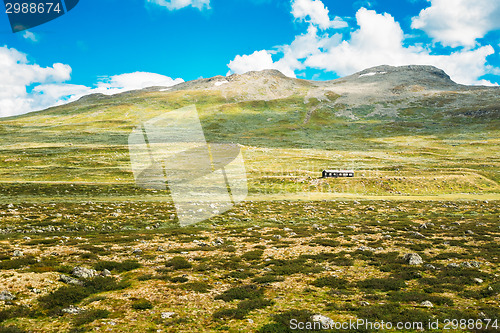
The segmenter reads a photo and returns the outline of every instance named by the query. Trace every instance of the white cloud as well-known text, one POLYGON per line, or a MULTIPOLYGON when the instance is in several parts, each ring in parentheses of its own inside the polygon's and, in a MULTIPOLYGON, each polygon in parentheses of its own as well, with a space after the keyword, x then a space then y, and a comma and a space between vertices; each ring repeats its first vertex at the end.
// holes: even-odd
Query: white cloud
POLYGON ((421 11, 420 14, 412 19, 412 28, 416 29, 420 29, 424 31, 437 42, 441 42, 443 45, 455 47, 462 46, 472 47, 476 45, 476 39, 484 37, 489 31, 500 29, 500 1, 496 0, 430 0, 431 6, 421 11))
MULTIPOLYGON (((434 55, 432 50, 421 45, 405 45, 405 35, 399 23, 388 13, 379 14, 372 10, 362 8, 356 13, 356 18, 359 28, 351 33, 350 38, 343 40, 340 34, 330 35, 326 33, 320 35, 315 27, 310 27, 307 33, 296 37, 292 44, 279 47, 281 57, 272 62, 271 55, 274 51, 260 51, 261 55, 267 55, 267 60, 265 64, 271 68, 279 69, 288 76, 294 77, 296 71, 311 68, 334 72, 341 76, 349 75, 361 70, 371 67, 385 64, 398 66, 403 65, 416 64, 433 65, 446 71, 456 82, 464 84, 484 84, 480 77, 486 74, 494 72, 495 69, 487 65, 487 57, 495 52, 493 47, 488 45, 471 49, 460 50, 449 54, 441 55, 434 55)), ((257 70, 258 68, 249 56, 236 56, 238 67, 233 60, 228 66, 232 72, 243 72, 247 69, 257 70)), ((259 62, 261 68, 263 62, 259 62)))
POLYGON ((315 25, 322 29, 335 28, 343 28, 348 26, 346 22, 339 17, 335 17, 333 21, 330 20, 329 14, 329 10, 325 6, 321 0, 292 0, 292 14, 295 18, 299 20, 308 22, 315 25))
POLYGON ((141 72, 129 73, 102 78, 93 88, 82 85, 64 83, 71 78, 71 66, 58 63, 54 64, 51 67, 42 67, 36 64, 29 63, 26 55, 14 49, 6 47, 0 47, 0 117, 22 114, 73 101, 85 95, 93 93, 101 93, 109 95, 154 86, 172 86, 184 82, 182 79, 174 79, 160 74, 141 72))
POLYGON ((192 7, 201 10, 210 8, 210 0, 145 0, 149 3, 152 3, 166 8, 169 10, 176 10, 191 6, 192 7))
POLYGON ((38 37, 33 33, 27 30, 26 30, 23 35, 23 39, 24 38, 33 42, 38 42, 38 37))
POLYGON ((44 84, 63 82, 70 79, 71 71, 71 67, 60 63, 53 64, 52 67, 42 67, 36 64, 30 64, 25 54, 13 49, 5 46, 0 48, 0 116, 6 116, 20 114, 28 112, 39 106, 37 101, 27 92, 27 87, 35 84, 46 83, 44 84))

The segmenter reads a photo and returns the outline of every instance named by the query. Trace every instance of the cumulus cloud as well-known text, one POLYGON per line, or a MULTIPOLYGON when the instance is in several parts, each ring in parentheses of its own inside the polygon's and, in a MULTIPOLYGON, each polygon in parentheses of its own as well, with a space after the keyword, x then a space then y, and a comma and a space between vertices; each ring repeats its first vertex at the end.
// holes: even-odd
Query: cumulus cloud
POLYGON ((486 74, 491 73, 496 70, 487 64, 487 57, 495 52, 492 46, 487 45, 469 49, 462 49, 442 55, 435 55, 431 48, 418 44, 410 45, 406 43, 404 32, 398 22, 388 13, 380 14, 372 10, 361 8, 356 14, 356 20, 359 27, 344 39, 339 33, 331 35, 327 32, 322 32, 311 24, 307 33, 297 36, 290 45, 281 46, 272 51, 266 50, 259 51, 260 57, 266 55, 266 61, 257 62, 260 66, 256 66, 256 56, 238 56, 228 65, 231 72, 241 73, 247 70, 257 70, 265 67, 278 69, 290 77, 295 77, 297 71, 311 68, 333 72, 341 76, 349 75, 361 70, 371 67, 386 64, 396 66, 414 64, 433 65, 446 71, 454 81, 463 84, 492 84, 480 78, 486 74), (274 55, 275 61, 270 56, 276 52, 280 53, 274 55))
POLYGON ((0 48, 0 116, 6 116, 24 113, 32 110, 39 103, 27 91, 27 87, 34 84, 63 82, 70 79, 71 73, 71 67, 67 65, 59 63, 52 64, 52 67, 42 67, 36 64, 30 64, 27 59, 26 55, 14 49, 5 46, 0 48))
POLYGON ((201 10, 210 8, 210 0, 145 0, 149 3, 152 3, 166 8, 169 10, 176 10, 191 6, 192 7, 201 10))
POLYGON ((182 79, 174 79, 160 74, 141 72, 129 73, 102 78, 94 87, 64 83, 71 79, 71 66, 57 63, 49 67, 43 67, 29 62, 26 55, 14 49, 6 47, 0 47, 0 117, 22 114, 32 111, 39 110, 52 106, 58 105, 73 101, 85 95, 93 93, 101 93, 109 95, 152 86, 172 86, 184 82, 182 79))
POLYGON ((431 6, 421 11, 420 14, 412 19, 412 28, 423 30, 436 41, 441 43, 446 46, 450 46, 454 47, 461 46, 472 47, 476 45, 476 40, 483 37, 490 31, 495 30, 500 28, 500 1, 496 0, 430 0, 431 6))
POLYGON ((292 14, 295 18, 299 20, 308 22, 317 26, 322 29, 335 28, 343 28, 348 26, 346 22, 339 17, 336 17, 332 20, 330 20, 329 11, 325 6, 322 1, 318 0, 292 0, 292 14))

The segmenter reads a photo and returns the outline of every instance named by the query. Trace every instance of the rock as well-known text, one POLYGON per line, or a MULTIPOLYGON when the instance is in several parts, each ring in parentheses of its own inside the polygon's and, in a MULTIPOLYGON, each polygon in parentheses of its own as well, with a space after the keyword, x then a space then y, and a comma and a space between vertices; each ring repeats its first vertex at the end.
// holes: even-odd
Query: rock
POLYGON ((447 268, 454 268, 452 269, 456 268, 459 268, 460 266, 458 264, 454 263, 451 263, 447 265, 447 268))
POLYGON ((370 304, 371 303, 364 301, 362 301, 358 304, 361 306, 369 306, 370 304))
POLYGON ((252 324, 255 322, 251 319, 249 318, 247 319, 248 323, 252 324))
POLYGON ((367 251, 374 252, 377 250, 374 248, 363 246, 361 246, 356 250, 361 251, 367 251))
POLYGON ((435 270, 436 268, 434 265, 430 264, 425 264, 424 267, 431 270, 435 270))
POLYGON ((101 275, 105 277, 110 276, 112 275, 110 271, 108 269, 104 269, 101 274, 101 275))
POLYGON ((467 230, 465 233, 468 235, 474 235, 474 232, 470 230, 467 230))
POLYGON ((482 279, 478 278, 474 278, 473 281, 479 284, 482 284, 484 281, 482 279))
POLYGON ((215 246, 220 246, 224 244, 224 243, 223 239, 219 238, 216 239, 211 243, 215 246))
POLYGON ((83 285, 83 282, 79 280, 69 276, 62 274, 60 276, 60 280, 63 282, 68 284, 83 285))
POLYGON ((71 314, 78 314, 82 312, 84 310, 81 308, 79 308, 72 305, 71 305, 67 308, 65 308, 61 310, 61 312, 71 314))
POLYGON ((413 237, 420 238, 424 238, 426 237, 422 234, 418 232, 414 231, 410 232, 410 233, 413 237))
POLYGON ((22 252, 19 250, 14 250, 13 255, 15 257, 22 257, 24 255, 23 252, 22 252))
POLYGON ((132 253, 135 254, 142 254, 143 251, 140 249, 134 249, 132 253))
POLYGON ((424 307, 431 308, 435 307, 434 306, 430 301, 423 301, 420 305, 424 307))
POLYGON ((177 314, 174 312, 162 312, 161 314, 161 318, 163 319, 167 319, 171 318, 177 314))
POLYGON ((310 320, 314 322, 318 322, 322 324, 320 325, 323 327, 334 327, 335 323, 331 318, 318 314, 311 316, 310 320))
POLYGON ((409 265, 419 265, 423 264, 423 260, 418 254, 414 253, 407 253, 409 254, 405 254, 403 258, 409 265))
POLYGON ((1 291, 0 294, 0 301, 11 301, 15 299, 15 296, 11 293, 8 291, 1 291))
POLYGON ((98 275, 97 271, 79 266, 74 268, 72 274, 77 277, 87 279, 92 278, 98 275))

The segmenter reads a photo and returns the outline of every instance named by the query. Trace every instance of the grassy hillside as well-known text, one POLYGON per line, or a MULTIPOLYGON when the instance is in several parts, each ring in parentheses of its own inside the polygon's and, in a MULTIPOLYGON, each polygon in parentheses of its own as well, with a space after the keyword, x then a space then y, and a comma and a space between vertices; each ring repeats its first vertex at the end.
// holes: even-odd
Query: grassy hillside
MULTIPOLYGON (((491 88, 419 93, 415 95, 396 94, 389 100, 381 96, 378 101, 364 101, 347 104, 342 100, 350 97, 350 93, 336 94, 331 88, 320 90, 310 82, 293 85, 294 93, 290 96, 268 100, 241 98, 241 90, 231 95, 224 91, 188 86, 191 90, 162 91, 153 89, 112 96, 90 96, 74 103, 31 114, 0 120, 0 182, 59 182, 132 184, 133 180, 130 168, 127 144, 128 135, 135 126, 162 113, 193 104, 197 106, 208 142, 234 142, 242 145, 250 180, 250 194, 266 192, 323 192, 332 187, 340 187, 336 192, 376 195, 432 195, 460 193, 477 194, 499 193, 500 169, 500 100, 491 88), (324 168, 354 168, 358 177, 349 180, 325 181, 317 179, 324 168)), ((239 82, 229 84, 238 87, 239 82)))

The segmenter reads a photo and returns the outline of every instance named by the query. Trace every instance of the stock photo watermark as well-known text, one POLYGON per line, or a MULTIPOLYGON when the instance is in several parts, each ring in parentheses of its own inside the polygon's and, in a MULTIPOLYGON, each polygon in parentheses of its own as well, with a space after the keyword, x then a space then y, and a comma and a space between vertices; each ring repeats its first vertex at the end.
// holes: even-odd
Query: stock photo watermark
POLYGON ((191 106, 169 112, 145 122, 133 130, 128 139, 131 164, 137 186, 147 189, 165 190, 169 189, 176 209, 179 222, 182 227, 197 223, 228 211, 236 204, 246 199, 248 192, 247 177, 242 153, 239 145, 235 144, 213 143, 207 144, 197 111, 196 106, 191 106))

